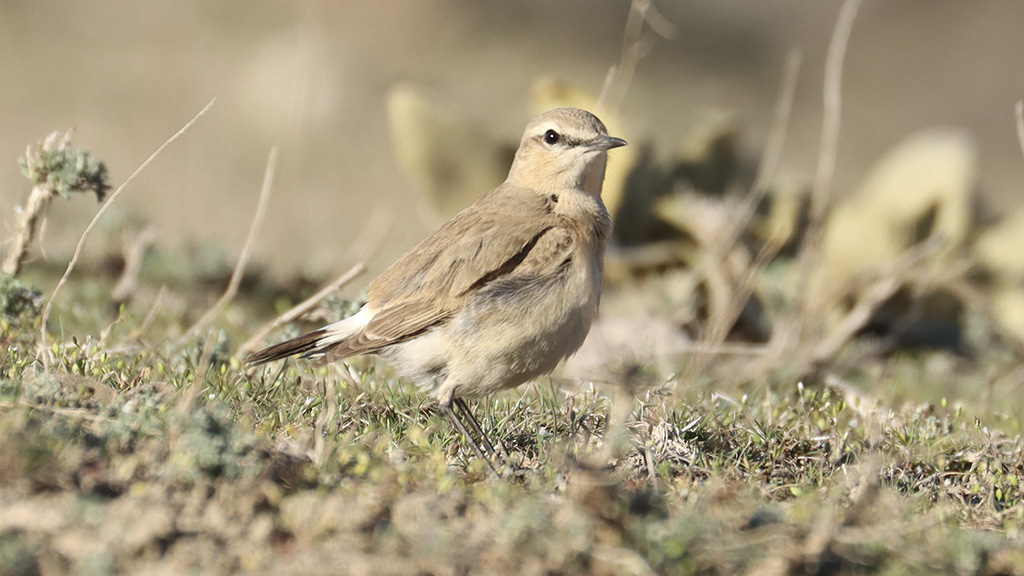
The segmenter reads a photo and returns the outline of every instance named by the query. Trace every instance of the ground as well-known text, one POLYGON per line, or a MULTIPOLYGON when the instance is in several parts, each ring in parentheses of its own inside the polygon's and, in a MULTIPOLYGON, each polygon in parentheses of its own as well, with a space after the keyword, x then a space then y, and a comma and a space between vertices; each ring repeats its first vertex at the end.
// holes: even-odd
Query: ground
MULTIPOLYGON (((142 344, 138 318, 122 314, 100 341, 89 337, 58 343, 47 373, 34 346, 38 321, 8 327, 0 393, 0 550, 5 574, 224 573, 337 573, 874 574, 940 573, 1015 574, 1024 572, 1019 479, 1024 472, 1018 408, 1008 399, 987 408, 985 398, 926 401, 934 392, 977 385, 985 378, 976 360, 945 352, 921 352, 882 358, 822 381, 788 382, 783 369, 754 384, 730 384, 726 377, 656 380, 635 368, 615 385, 580 383, 559 387, 546 380, 475 404, 486 429, 512 452, 501 480, 472 455, 429 398, 389 376, 385 366, 373 360, 323 367, 297 362, 247 370, 228 352, 229 332, 248 333, 260 299, 246 297, 225 314, 247 321, 184 343, 142 344)), ((86 293, 103 294, 95 285, 61 305, 62 317, 97 320, 86 293)), ((706 371, 734 371, 721 359, 706 371)), ((171 320, 160 312, 151 327, 171 320)))

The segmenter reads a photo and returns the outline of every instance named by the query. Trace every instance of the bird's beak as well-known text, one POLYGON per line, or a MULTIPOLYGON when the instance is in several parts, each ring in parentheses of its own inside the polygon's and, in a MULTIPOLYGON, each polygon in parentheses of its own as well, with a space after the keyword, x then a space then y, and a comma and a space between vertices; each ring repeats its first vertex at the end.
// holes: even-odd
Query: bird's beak
POLYGON ((628 145, 626 141, 620 138, 604 135, 596 139, 592 145, 594 149, 607 150, 628 145))

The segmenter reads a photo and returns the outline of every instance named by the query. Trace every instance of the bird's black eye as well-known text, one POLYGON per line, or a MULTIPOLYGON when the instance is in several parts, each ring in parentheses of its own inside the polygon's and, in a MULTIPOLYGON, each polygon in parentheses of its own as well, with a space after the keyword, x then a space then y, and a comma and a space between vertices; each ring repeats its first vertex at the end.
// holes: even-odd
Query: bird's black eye
POLYGON ((559 142, 561 136, 554 130, 550 129, 545 132, 544 137, 544 142, 549 145, 553 145, 559 142))

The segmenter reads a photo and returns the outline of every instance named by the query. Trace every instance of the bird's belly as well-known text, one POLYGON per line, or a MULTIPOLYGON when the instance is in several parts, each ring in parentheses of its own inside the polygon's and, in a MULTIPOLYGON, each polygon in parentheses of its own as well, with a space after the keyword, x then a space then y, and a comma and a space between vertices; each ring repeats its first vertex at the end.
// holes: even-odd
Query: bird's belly
POLYGON ((519 385, 553 370, 558 363, 578 350, 585 339, 597 310, 600 284, 592 281, 590 270, 578 270, 501 294, 483 294, 449 323, 445 331, 452 344, 447 364, 447 379, 438 394, 452 393, 452 397, 477 397, 519 385))
POLYGON ((585 339, 594 315, 594 307, 581 305, 543 318, 509 314, 499 310, 491 310, 490 317, 473 319, 457 316, 449 323, 408 341, 394 345, 379 353, 401 377, 415 382, 423 391, 434 395, 441 401, 458 397, 475 398, 513 387, 550 372, 564 359, 579 349, 585 339))
POLYGON ((448 359, 447 340, 442 329, 432 329, 410 340, 390 346, 384 350, 380 354, 402 378, 413 381, 426 391, 433 391, 446 376, 448 359))
POLYGON ((442 402, 461 397, 474 398, 517 386, 553 370, 558 363, 578 350, 586 337, 596 313, 600 296, 600 262, 590 258, 577 258, 567 264, 560 273, 544 277, 518 277, 496 282, 482 289, 448 321, 410 340, 390 346, 381 354, 403 378, 410 379, 442 402))

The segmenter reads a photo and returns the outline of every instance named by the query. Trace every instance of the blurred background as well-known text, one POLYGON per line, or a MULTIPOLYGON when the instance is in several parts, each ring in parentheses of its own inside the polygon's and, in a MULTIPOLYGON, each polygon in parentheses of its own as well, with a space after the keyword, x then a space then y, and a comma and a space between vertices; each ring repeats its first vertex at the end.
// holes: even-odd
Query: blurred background
MULTIPOLYGON (((238 254, 253 216, 268 152, 275 144, 281 150, 268 216, 256 247, 256 258, 277 274, 335 274, 353 264, 351 247, 370 224, 387 228, 369 264, 375 273, 434 228, 413 208, 423 202, 412 180, 400 169, 389 134, 385 96, 396 83, 413 82, 444 99, 496 139, 515 142, 530 115, 530 87, 539 76, 556 77, 596 93, 620 57, 629 3, 625 0, 535 0, 507 2, 396 0, 387 2, 153 1, 40 2, 0 0, 0 220, 8 237, 28 187, 16 162, 26 148, 54 130, 75 127, 74 142, 106 161, 115 187, 167 138, 213 98, 216 106, 139 177, 117 204, 117 211, 153 224, 166 248, 197 240, 221 243, 231 258, 238 254)), ((839 197, 857 186, 867 169, 898 141, 924 128, 950 126, 965 129, 978 143, 980 183, 986 213, 996 215, 1019 205, 1024 166, 1014 126, 1013 104, 1024 96, 1024 3, 867 0, 856 17, 845 63, 842 118, 834 190, 839 197)), ((813 175, 819 146, 822 73, 829 38, 839 9, 838 1, 718 2, 654 2, 661 14, 678 29, 675 38, 659 40, 639 63, 620 110, 633 143, 651 142, 656 150, 671 151, 709 115, 728 115, 738 128, 742 147, 757 155, 766 139, 787 51, 800 48, 804 57, 779 174, 813 175)), ((45 257, 64 263, 96 207, 93 197, 54 204, 43 242, 45 257)))

